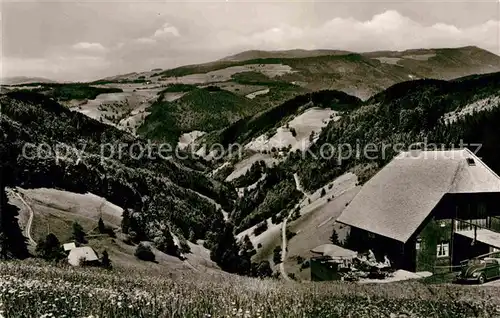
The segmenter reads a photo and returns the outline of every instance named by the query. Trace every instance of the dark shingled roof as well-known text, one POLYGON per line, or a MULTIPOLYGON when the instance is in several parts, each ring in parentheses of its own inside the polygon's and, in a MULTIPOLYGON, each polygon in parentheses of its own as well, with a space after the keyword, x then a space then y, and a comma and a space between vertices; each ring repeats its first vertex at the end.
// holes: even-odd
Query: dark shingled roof
POLYGON ((365 184, 358 194, 344 210, 336 221, 405 243, 423 222, 444 195, 448 193, 473 193, 500 192, 500 178, 476 156, 468 149, 443 151, 421 151, 403 152, 396 157, 365 184), (469 159, 474 159, 472 165, 469 159))

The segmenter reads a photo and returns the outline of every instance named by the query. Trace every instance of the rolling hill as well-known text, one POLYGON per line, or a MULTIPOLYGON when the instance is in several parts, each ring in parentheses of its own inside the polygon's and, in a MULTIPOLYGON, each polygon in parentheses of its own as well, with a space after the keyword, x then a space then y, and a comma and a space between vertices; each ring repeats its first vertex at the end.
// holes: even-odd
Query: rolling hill
POLYGON ((169 101, 165 100, 164 94, 168 92, 168 87, 147 110, 149 114, 138 131, 143 136, 155 140, 167 141, 171 142, 175 145, 181 134, 197 130, 200 131, 211 131, 221 129, 247 116, 259 111, 260 105, 246 98, 216 87, 210 87, 206 88, 195 88, 187 92, 181 97, 173 101, 169 101))
POLYGON ((286 65, 291 67, 294 72, 282 75, 281 80, 291 83, 297 83, 301 86, 311 90, 332 89, 337 89, 364 99, 396 83, 409 80, 426 78, 449 79, 474 74, 500 71, 500 57, 492 53, 477 47, 469 46, 456 48, 407 50, 399 52, 387 51, 360 53, 324 50, 311 51, 299 50, 269 52, 265 51, 248 51, 217 61, 204 64, 183 66, 157 73, 142 74, 154 78, 160 75, 160 80, 172 77, 176 77, 178 81, 182 81, 184 77, 195 74, 203 74, 238 66, 251 65, 286 65))
MULTIPOLYGON (((477 119, 492 111, 492 116, 497 111, 498 99, 500 92, 500 73, 493 73, 448 81, 436 80, 418 80, 396 84, 366 101, 364 105, 344 119, 330 125, 323 131, 319 139, 319 144, 330 143, 336 145, 344 143, 355 144, 360 143, 362 148, 366 143, 374 142, 379 146, 384 143, 392 145, 398 143, 409 144, 422 141, 426 138, 440 144, 450 145, 450 141, 457 141, 462 137, 466 139, 462 132, 450 133, 457 127, 472 122, 472 118, 477 119), (484 101, 489 107, 477 108, 475 112, 471 111, 453 123, 445 122, 446 117, 474 105, 481 105, 480 101, 484 101)), ((306 189, 315 189, 336 174, 355 166, 366 162, 362 160, 345 159, 339 167, 335 157, 330 160, 304 160, 298 171, 306 189)), ((378 158, 370 163, 381 165, 391 159, 394 154, 394 150, 388 150, 385 158, 378 158)), ((489 166, 494 167, 499 164, 485 160, 489 166)), ((478 136, 487 126, 485 122, 485 127, 477 131, 478 136)), ((481 137, 473 142, 486 142, 481 137)), ((317 155, 318 148, 313 150, 317 155)))
POLYGON ((34 77, 20 76, 16 76, 14 77, 6 77, 2 78, 1 85, 18 85, 36 83, 56 83, 53 80, 41 77, 34 77))
POLYGON ((210 63, 183 66, 167 70, 156 69, 144 72, 137 72, 111 77, 90 83, 57 84, 43 84, 35 90, 57 99, 65 104, 106 123, 115 125, 121 129, 149 138, 177 142, 180 135, 194 131, 213 132, 239 121, 243 118, 253 116, 282 104, 288 100, 305 93, 323 90, 338 90, 365 100, 397 83, 428 78, 447 80, 469 75, 500 71, 500 57, 477 47, 469 46, 457 48, 420 49, 401 51, 383 51, 360 53, 332 50, 247 51, 210 63), (214 111, 213 105, 222 105, 214 111))
MULTIPOLYGON (((102 89, 120 89, 133 96, 147 90, 148 102, 126 107, 132 113, 136 106, 142 108, 145 119, 138 129, 139 137, 107 125, 57 103, 51 90, 47 89, 45 95, 23 91, 2 94, 2 172, 6 186, 28 188, 55 188, 72 192, 91 192, 121 207, 135 211, 142 238, 161 242, 166 227, 182 240, 203 240, 230 265, 235 254, 226 255, 213 243, 214 236, 240 234, 249 232, 254 246, 261 240, 254 230, 268 225, 274 232, 256 254, 259 261, 272 259, 272 249, 279 243, 279 229, 284 219, 290 218, 289 228, 307 240, 318 222, 326 224, 319 233, 326 235, 335 220, 325 218, 323 207, 333 203, 340 208, 355 190, 395 154, 389 151, 386 158, 345 160, 339 165, 336 159, 319 160, 301 154, 307 150, 318 156, 322 144, 412 143, 423 138, 442 143, 456 143, 461 139, 485 144, 482 155, 492 169, 499 170, 497 131, 500 73, 472 75, 496 69, 498 57, 475 47, 466 48, 342 54, 284 58, 275 56, 243 61, 222 61, 164 71, 131 74, 117 82, 67 86, 63 92, 95 95, 95 89, 87 90, 87 86, 102 89), (195 131, 209 132, 199 139, 209 144, 217 142, 226 145, 237 142, 244 146, 243 158, 226 157, 217 162, 201 160, 198 156, 183 160, 136 159, 136 151, 102 161, 102 152, 108 156, 115 148, 102 149, 101 145, 125 144, 125 149, 135 143, 146 148, 146 138, 176 143, 181 135, 195 131), (26 143, 50 145, 47 157, 28 159, 21 154, 26 143), (350 173, 352 177, 345 196, 336 190, 336 179, 350 173), (78 150, 85 146, 79 158, 77 151, 62 157, 54 153, 55 145, 68 149, 78 150), (330 185, 334 198, 319 194, 330 185), (360 91, 371 92, 364 102, 358 96, 360 91), (305 202, 304 191, 315 199, 305 202), (230 219, 232 225, 223 225, 225 217, 230 219), (356 89, 356 97, 345 93, 356 89), (306 140, 306 148, 295 146, 306 140), (422 79, 433 75, 441 79, 422 79), (299 190, 297 179, 304 188, 299 190), (339 90, 321 90, 334 87, 339 90)), ((290 248, 296 257, 301 254, 307 244, 296 247, 292 238, 290 248)), ((123 94, 117 91, 97 95, 123 94)), ((234 272, 240 269, 221 267, 234 272)))
MULTIPOLYGON (((500 171, 498 117, 500 113, 500 72, 466 77, 448 81, 440 80, 415 80, 396 84, 363 102, 351 96, 343 96, 337 92, 316 93, 297 97, 284 104, 283 109, 276 108, 275 118, 270 111, 237 124, 218 135, 228 140, 254 144, 258 135, 266 136, 292 126, 295 118, 300 118, 311 107, 344 109, 338 120, 332 120, 316 134, 308 152, 284 149, 274 152, 253 152, 250 148, 246 157, 239 161, 228 158, 215 173, 215 177, 226 178, 243 193, 236 202, 236 208, 231 217, 241 235, 248 233, 254 244, 264 244, 257 252, 258 258, 271 259, 273 248, 280 245, 280 235, 279 224, 288 216, 290 231, 297 233, 297 237, 290 240, 291 257, 310 257, 309 248, 329 242, 329 235, 336 221, 328 211, 339 213, 359 187, 396 154, 393 145, 408 146, 413 143, 425 141, 449 147, 460 145, 461 139, 466 144, 483 144, 479 154, 492 169, 500 171), (361 152, 368 143, 374 143, 379 149, 378 156, 374 159, 353 156, 347 157, 345 147, 338 151, 338 145, 350 144, 355 151, 358 144, 361 152), (301 207, 297 214, 296 204, 304 201, 304 196, 293 191, 293 176, 295 172, 311 202, 301 207), (321 157, 323 144, 331 144, 336 151, 333 156, 321 157), (357 182, 338 186, 337 192, 335 183, 354 173, 357 182), (262 227, 265 234, 252 234, 254 230, 262 227), (317 198, 324 189, 326 193, 319 202, 317 198), (339 163, 337 159, 340 153, 346 158, 339 163), (382 156, 382 145, 390 145, 382 156), (269 161, 266 156, 274 160, 269 161)), ((286 267, 303 277, 296 262, 286 260, 286 267)))
POLYGON ((181 161, 174 158, 165 160, 160 155, 157 148, 125 132, 99 122, 77 112, 71 111, 43 95, 25 92, 13 92, 0 96, 2 106, 1 127, 1 169, 3 186, 30 188, 53 188, 80 193, 90 192, 106 199, 117 206, 134 211, 138 238, 161 240, 166 229, 184 239, 191 236, 193 240, 206 238, 212 225, 206 219, 223 221, 224 216, 221 209, 231 210, 235 193, 226 185, 206 177, 199 169, 208 169, 201 163, 189 158, 181 161))
POLYGON ((340 50, 329 50, 325 49, 315 50, 311 50, 295 49, 293 50, 271 51, 254 50, 246 51, 233 55, 222 58, 220 61, 243 61, 256 59, 275 58, 300 58, 313 57, 324 56, 345 55, 351 53, 351 52, 340 50))

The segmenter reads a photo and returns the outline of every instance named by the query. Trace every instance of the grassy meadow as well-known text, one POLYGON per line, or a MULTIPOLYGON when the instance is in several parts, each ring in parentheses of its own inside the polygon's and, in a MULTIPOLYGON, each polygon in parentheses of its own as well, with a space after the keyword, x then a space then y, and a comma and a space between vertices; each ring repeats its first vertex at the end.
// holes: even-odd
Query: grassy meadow
POLYGON ((110 271, 90 268, 66 268, 35 262, 2 262, 0 266, 0 317, 292 317, 490 317, 498 317, 500 313, 500 293, 496 288, 446 285, 427 285, 417 282, 405 282, 394 284, 370 285, 358 285, 350 283, 287 283, 277 280, 259 280, 215 272, 211 273, 192 272, 172 273, 146 272, 115 269, 110 271))

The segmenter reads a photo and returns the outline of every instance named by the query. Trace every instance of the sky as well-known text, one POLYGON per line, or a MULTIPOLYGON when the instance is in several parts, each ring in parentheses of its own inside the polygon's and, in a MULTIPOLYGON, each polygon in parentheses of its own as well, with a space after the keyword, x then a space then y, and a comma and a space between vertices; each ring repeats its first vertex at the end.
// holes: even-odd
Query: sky
POLYGON ((1 66, 3 76, 36 76, 57 80, 86 81, 124 73, 206 62, 251 49, 270 50, 293 49, 335 49, 361 52, 383 50, 402 50, 414 48, 456 47, 474 45, 500 55, 500 0, 458 1, 377 1, 373 0, 353 1, 275 1, 229 0, 215 1, 105 0, 72 1, 0 0, 2 57, 1 66))

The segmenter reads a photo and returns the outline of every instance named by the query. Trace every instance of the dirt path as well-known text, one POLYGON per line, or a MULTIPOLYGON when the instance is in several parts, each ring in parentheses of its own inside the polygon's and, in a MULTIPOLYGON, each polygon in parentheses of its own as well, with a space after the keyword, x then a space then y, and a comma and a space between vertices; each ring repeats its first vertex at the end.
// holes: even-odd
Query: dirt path
POLYGON ((293 173, 295 174, 293 176, 295 181, 296 187, 297 190, 302 192, 306 198, 309 198, 309 194, 304 191, 304 189, 303 189, 299 179, 297 173, 293 173))
POLYGON ((290 212, 289 214, 284 220, 282 224, 282 245, 281 258, 281 262, 279 266, 281 275, 285 280, 290 281, 292 281, 286 272, 284 264, 287 254, 287 246, 286 229, 287 221, 291 214, 290 212))
POLYGON ((14 191, 14 192, 16 195, 27 208, 29 210, 30 214, 25 230, 25 235, 28 239, 31 245, 35 246, 37 245, 35 241, 33 239, 31 235, 31 228, 34 216, 34 212, 32 208, 31 207, 18 192, 19 191, 14 191))

